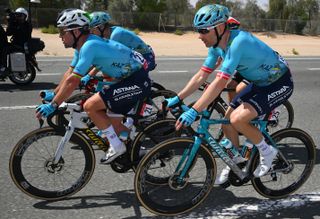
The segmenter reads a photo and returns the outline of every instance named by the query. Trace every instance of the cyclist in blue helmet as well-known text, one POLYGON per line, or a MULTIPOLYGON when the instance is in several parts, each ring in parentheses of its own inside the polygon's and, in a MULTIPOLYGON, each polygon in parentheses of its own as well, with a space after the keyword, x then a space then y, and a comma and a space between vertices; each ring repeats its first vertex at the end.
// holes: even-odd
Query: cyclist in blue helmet
POLYGON ((103 11, 95 12, 90 14, 92 20, 90 24, 91 32, 92 33, 106 39, 114 40, 138 52, 143 55, 143 57, 147 60, 148 64, 148 70, 150 71, 154 70, 156 66, 155 61, 155 55, 151 47, 145 43, 142 39, 133 32, 121 27, 117 26, 111 26, 110 22, 111 18, 109 14, 103 11))
MULTIPOLYGON (((253 173, 255 177, 260 177, 268 173, 272 165, 272 161, 277 156, 278 151, 267 143, 259 129, 251 124, 250 121, 260 115, 268 113, 273 109, 285 102, 291 95, 293 91, 293 80, 287 62, 276 52, 263 42, 248 32, 238 29, 232 29, 228 27, 227 22, 229 15, 229 10, 225 6, 215 4, 202 7, 196 14, 194 18, 194 26, 199 34, 199 37, 208 48, 208 56, 203 65, 196 75, 194 75, 185 87, 175 97, 167 99, 168 108, 175 105, 196 91, 215 69, 217 60, 222 57, 223 61, 214 80, 208 87, 194 105, 180 116, 176 123, 176 129, 191 125, 197 117, 198 113, 205 109, 219 94, 226 85, 228 81, 235 72, 239 72, 242 77, 251 83, 238 95, 232 100, 226 112, 225 117, 230 120, 231 125, 223 125, 225 137, 229 139, 235 147, 239 147, 239 131, 257 147, 260 155, 260 161, 258 166, 253 173)), ((216 184, 224 184, 228 179, 230 168, 226 167, 217 179, 216 184)))
POLYGON ((96 93, 84 103, 84 109, 96 126, 100 131, 102 137, 109 142, 109 148, 105 155, 101 160, 101 163, 108 164, 116 158, 126 152, 126 147, 123 141, 119 139, 118 134, 122 131, 128 131, 128 128, 123 125, 118 119, 114 120, 106 111, 118 114, 126 114, 135 106, 137 102, 149 96, 151 91, 151 83, 148 74, 146 61, 141 54, 115 41, 111 40, 106 41, 96 35, 90 34, 89 29, 90 18, 89 14, 79 9, 64 10, 59 16, 57 23, 60 32, 59 36, 66 48, 73 48, 79 53, 79 57, 74 67, 70 67, 66 73, 56 95, 50 103, 40 105, 36 109, 36 114, 37 118, 46 117, 53 113, 62 102, 66 100, 79 85, 82 77, 86 75, 91 67, 94 66, 101 71, 103 75, 114 78, 114 83, 108 87, 104 87, 100 92, 96 93), (115 127, 114 122, 117 123, 115 127))

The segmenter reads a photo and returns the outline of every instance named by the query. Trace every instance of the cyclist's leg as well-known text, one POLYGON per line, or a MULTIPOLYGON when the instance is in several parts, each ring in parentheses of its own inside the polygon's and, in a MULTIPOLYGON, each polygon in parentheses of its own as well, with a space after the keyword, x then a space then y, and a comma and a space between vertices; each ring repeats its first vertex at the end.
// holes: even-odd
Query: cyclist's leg
POLYGON ((228 91, 228 102, 230 103, 239 92, 237 92, 237 88, 238 86, 243 80, 244 79, 239 72, 235 72, 233 75, 231 80, 227 83, 226 88, 231 89, 235 89, 232 91, 228 91))
MULTIPOLYGON (((125 152, 125 145, 121 142, 116 134, 111 122, 110 118, 106 115, 104 110, 108 108, 111 112, 119 114, 125 114, 129 112, 135 105, 138 101, 144 98, 150 94, 151 84, 147 72, 143 71, 137 72, 125 79, 121 81, 116 84, 112 85, 108 88, 104 88, 98 95, 94 95, 92 100, 86 102, 84 107, 88 114, 95 124, 101 131, 102 135, 106 135, 106 136, 110 143, 110 147, 105 156, 101 161, 104 163, 109 163, 117 157, 125 152)), ((119 119, 117 124, 120 128, 125 129, 124 125, 119 123, 119 119)))
POLYGON ((267 173, 271 166, 273 158, 276 156, 277 152, 274 148, 267 144, 262 134, 258 129, 249 122, 258 115, 262 115, 270 111, 274 108, 280 105, 290 97, 292 93, 293 89, 293 85, 290 72, 288 72, 275 82, 269 86, 261 87, 256 86, 251 84, 244 90, 248 92, 243 92, 238 96, 236 100, 232 101, 231 105, 236 105, 241 103, 232 113, 230 116, 230 121, 233 127, 239 132, 243 134, 258 148, 260 155, 260 163, 257 169, 254 174, 257 178, 267 173))

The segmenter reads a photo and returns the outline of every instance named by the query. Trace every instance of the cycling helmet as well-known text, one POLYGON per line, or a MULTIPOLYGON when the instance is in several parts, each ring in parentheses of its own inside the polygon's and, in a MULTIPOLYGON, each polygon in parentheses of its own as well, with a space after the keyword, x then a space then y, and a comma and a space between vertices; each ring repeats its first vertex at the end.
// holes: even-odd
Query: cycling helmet
POLYGON ((239 21, 232 17, 229 17, 226 23, 227 23, 230 29, 238 29, 241 23, 239 21))
POLYGON ((80 38, 83 34, 85 34, 89 33, 89 31, 90 17, 88 13, 82 10, 78 9, 74 9, 72 8, 73 9, 68 9, 64 10, 58 15, 57 22, 57 28, 61 28, 65 29, 62 31, 71 31, 71 33, 74 39, 74 42, 72 46, 75 49, 80 38), (73 30, 76 30, 74 29, 79 29, 81 33, 80 35, 76 36, 73 30))
POLYGON ((102 24, 108 23, 111 19, 111 15, 110 17, 109 13, 101 11, 97 11, 99 12, 94 12, 90 14, 91 21, 90 23, 90 27, 92 28, 98 26, 102 24))
POLYGON ((193 21, 194 27, 198 29, 211 27, 219 25, 219 24, 227 22, 227 21, 229 17, 229 11, 227 7, 221 5, 215 4, 211 5, 207 5, 199 9, 195 16, 193 21))
POLYGON ((66 9, 59 14, 57 20, 57 27, 60 28, 66 28, 66 30, 81 29, 87 30, 89 27, 90 22, 90 18, 88 13, 82 10, 78 9, 66 9))
POLYGON ((25 8, 19 7, 21 8, 17 8, 15 11, 16 13, 20 13, 25 15, 25 20, 29 19, 28 18, 28 12, 25 8))

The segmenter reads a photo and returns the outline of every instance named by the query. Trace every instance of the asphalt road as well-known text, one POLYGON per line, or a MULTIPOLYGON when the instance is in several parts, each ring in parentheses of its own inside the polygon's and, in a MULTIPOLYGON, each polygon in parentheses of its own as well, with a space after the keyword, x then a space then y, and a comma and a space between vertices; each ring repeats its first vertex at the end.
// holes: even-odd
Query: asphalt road
MULTIPOLYGON (((8 166, 11 150, 22 136, 39 127, 34 115, 34 106, 39 104, 38 92, 43 89, 53 89, 58 83, 70 60, 62 57, 46 58, 38 58, 42 72, 38 73, 36 79, 32 85, 25 87, 18 87, 9 81, 0 82, 0 158, 1 162, 0 175, 0 218, 82 218, 150 218, 155 216, 139 205, 133 190, 133 173, 118 174, 112 171, 110 167, 97 164, 95 172, 89 184, 78 193, 65 200, 53 202, 38 200, 29 197, 16 188, 9 175, 8 166)), ((262 197, 256 192, 250 184, 240 187, 230 187, 226 189, 214 188, 205 202, 188 215, 178 216, 176 218, 199 218, 203 217, 210 218, 263 218, 267 217, 274 218, 320 218, 320 187, 319 180, 320 176, 319 163, 320 152, 318 147, 317 161, 312 175, 307 182, 294 195, 282 200, 269 200, 262 197)), ((312 137, 317 146, 320 146, 320 128, 319 124, 320 112, 320 57, 288 58, 295 82, 295 90, 290 100, 294 108, 295 118, 293 126, 307 131, 312 137)), ((202 64, 203 59, 197 58, 162 57, 158 59, 158 68, 150 74, 154 80, 162 84, 168 89, 179 91, 202 64)), ((200 92, 190 98, 190 102, 198 97, 200 92)), ((102 156, 102 152, 96 152, 97 160, 102 156)))

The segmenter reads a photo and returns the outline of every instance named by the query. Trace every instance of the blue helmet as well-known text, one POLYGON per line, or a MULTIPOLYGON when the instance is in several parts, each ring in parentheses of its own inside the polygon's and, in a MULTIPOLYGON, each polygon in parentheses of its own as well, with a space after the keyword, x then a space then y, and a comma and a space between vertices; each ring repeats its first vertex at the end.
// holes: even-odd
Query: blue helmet
POLYGON ((224 6, 216 4, 211 4, 213 5, 206 5, 199 9, 194 18, 193 24, 195 28, 200 29, 219 25, 219 24, 227 22, 230 13, 229 12, 228 8, 224 6))
POLYGON ((94 12, 90 14, 91 21, 90 23, 90 27, 92 28, 102 24, 108 23, 111 19, 111 15, 110 17, 109 13, 101 11, 97 11, 99 12, 94 12))

